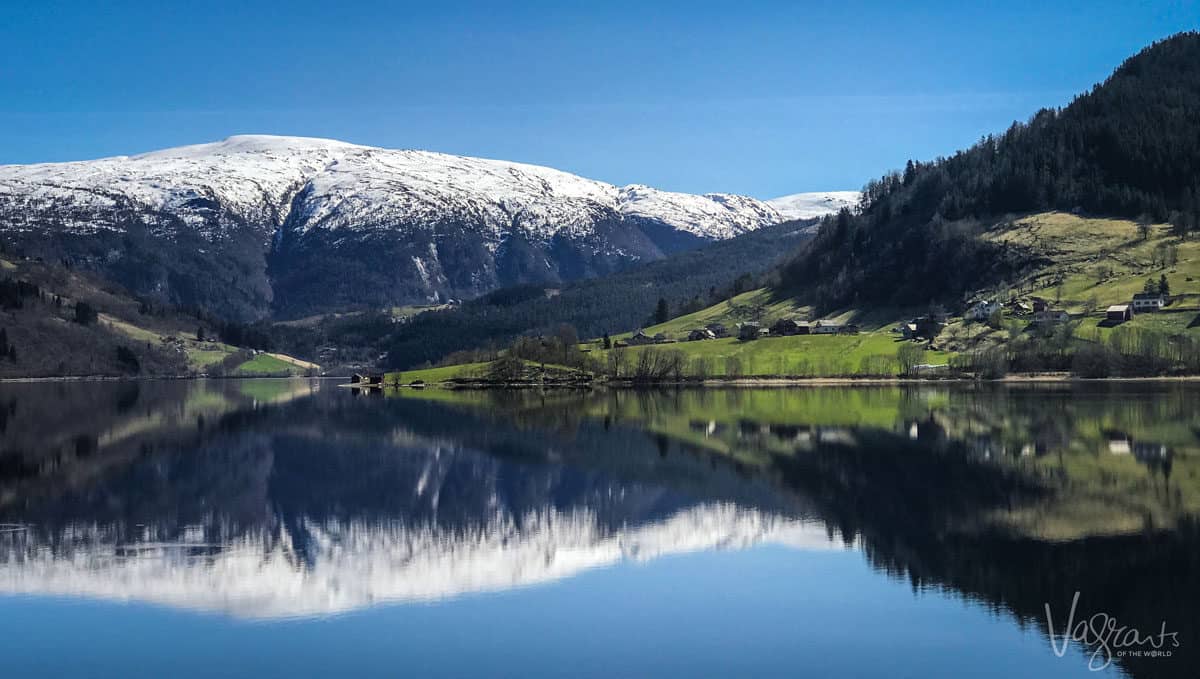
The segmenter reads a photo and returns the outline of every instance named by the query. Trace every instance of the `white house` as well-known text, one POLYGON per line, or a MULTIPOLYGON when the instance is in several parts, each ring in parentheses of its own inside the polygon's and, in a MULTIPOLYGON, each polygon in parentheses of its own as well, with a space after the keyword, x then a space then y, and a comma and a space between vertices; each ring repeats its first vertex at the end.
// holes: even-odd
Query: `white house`
POLYGON ((1001 304, 992 300, 982 300, 969 308, 965 315, 967 320, 978 321, 985 321, 994 313, 1001 310, 1001 304))
POLYGON ((1133 296, 1132 304, 1135 312, 1157 311, 1162 309, 1165 304, 1164 296, 1158 293, 1138 293, 1133 296))
POLYGON ((838 334, 841 329, 842 325, 833 321, 820 320, 811 326, 811 334, 838 334))

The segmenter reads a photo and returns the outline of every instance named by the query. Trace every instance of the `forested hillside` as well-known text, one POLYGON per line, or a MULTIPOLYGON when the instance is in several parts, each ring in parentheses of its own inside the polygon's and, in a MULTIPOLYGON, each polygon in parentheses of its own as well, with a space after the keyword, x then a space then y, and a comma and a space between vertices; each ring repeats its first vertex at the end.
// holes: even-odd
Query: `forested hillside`
POLYGON ((256 352, 247 347, 270 342, 255 329, 194 314, 133 295, 123 287, 63 262, 51 262, 22 256, 0 249, 0 379, 81 376, 129 377, 203 375, 279 375, 315 372, 319 367, 285 355, 256 352))
POLYGON ((909 162, 903 172, 893 172, 865 186, 862 210, 825 219, 819 235, 781 270, 781 287, 802 293, 821 309, 851 304, 958 302, 964 293, 995 283, 1037 263, 1035 254, 1017 252, 977 237, 1004 216, 1053 210, 1171 223, 1179 236, 1186 237, 1200 230, 1200 55, 1200 33, 1189 32, 1158 42, 1127 60, 1109 78, 1062 109, 1042 109, 1025 124, 1016 123, 1000 136, 988 136, 969 149, 928 163, 909 162))
POLYGON ((792 251, 811 235, 812 219, 775 225, 607 277, 576 283, 559 289, 534 286, 505 289, 447 310, 420 314, 401 327, 387 342, 388 366, 402 369, 439 359, 452 352, 504 343, 519 335, 553 333, 559 324, 572 324, 583 337, 597 337, 606 332, 616 333, 651 322, 663 300, 668 316, 701 308, 723 297, 752 288, 751 279, 779 264, 780 253, 792 251))

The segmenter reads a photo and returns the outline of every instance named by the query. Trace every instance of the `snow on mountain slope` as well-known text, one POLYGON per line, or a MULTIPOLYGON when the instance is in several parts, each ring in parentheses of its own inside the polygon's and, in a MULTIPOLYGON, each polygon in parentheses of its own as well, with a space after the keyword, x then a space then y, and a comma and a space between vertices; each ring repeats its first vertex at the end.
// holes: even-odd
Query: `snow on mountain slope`
POLYGON ((809 219, 838 212, 843 208, 854 209, 858 204, 861 194, 857 191, 831 191, 827 192, 810 192, 793 194, 764 201, 772 208, 787 219, 809 219))
POLYGON ((0 241, 25 255, 68 261, 116 280, 135 294, 242 320, 475 297, 503 286, 560 283, 601 275, 783 221, 776 209, 752 198, 722 194, 688 195, 633 185, 623 188, 546 167, 420 151, 382 149, 323 139, 246 135, 218 142, 90 161, 0 167, 0 241))
POLYGON ((663 221, 679 229, 701 236, 720 239, 729 238, 765 225, 777 223, 783 220, 779 212, 765 203, 752 198, 729 194, 707 194, 700 196, 689 194, 667 192, 642 185, 630 185, 621 189, 617 198, 618 209, 623 215, 648 218, 663 221))
POLYGON ((57 221, 68 230, 116 229, 117 213, 126 210, 171 213, 216 240, 240 220, 256 223, 264 232, 280 227, 291 214, 291 199, 301 193, 299 230, 374 228, 468 218, 483 225, 495 240, 514 229, 536 238, 548 238, 562 231, 579 233, 589 230, 603 213, 652 219, 702 238, 725 238, 782 220, 767 204, 748 198, 718 194, 699 196, 659 191, 642 186, 618 187, 545 167, 421 151, 388 150, 323 139, 246 135, 217 142, 91 161, 0 167, 0 210, 9 226, 33 227, 49 209, 67 213, 67 219, 57 221), (229 214, 212 219, 218 207, 229 214))

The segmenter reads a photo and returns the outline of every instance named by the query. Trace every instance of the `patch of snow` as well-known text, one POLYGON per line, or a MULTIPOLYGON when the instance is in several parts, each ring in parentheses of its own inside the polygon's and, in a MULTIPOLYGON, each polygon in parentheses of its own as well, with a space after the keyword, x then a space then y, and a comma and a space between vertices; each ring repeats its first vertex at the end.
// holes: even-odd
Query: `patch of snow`
POLYGON ((852 211, 856 209, 862 196, 860 191, 830 191, 826 192, 810 192, 793 194, 764 201, 787 219, 809 219, 839 212, 843 207, 852 211))

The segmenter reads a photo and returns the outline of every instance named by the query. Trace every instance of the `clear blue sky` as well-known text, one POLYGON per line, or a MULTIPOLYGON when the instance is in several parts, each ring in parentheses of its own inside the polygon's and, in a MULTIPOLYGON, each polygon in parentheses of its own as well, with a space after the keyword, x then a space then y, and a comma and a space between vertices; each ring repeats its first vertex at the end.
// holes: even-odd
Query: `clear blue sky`
POLYGON ((880 2, 606 2, 355 3, 297 0, 222 2, 73 2, 5 0, 0 8, 0 163, 55 161, 125 154, 249 133, 319 136, 394 148, 416 148, 545 164, 618 184, 640 182, 683 192, 732 191, 766 198, 796 191, 853 188, 911 158, 924 159, 951 152, 1044 106, 1063 105, 1153 39, 1200 26, 1200 2, 958 2, 939 4, 880 2))

